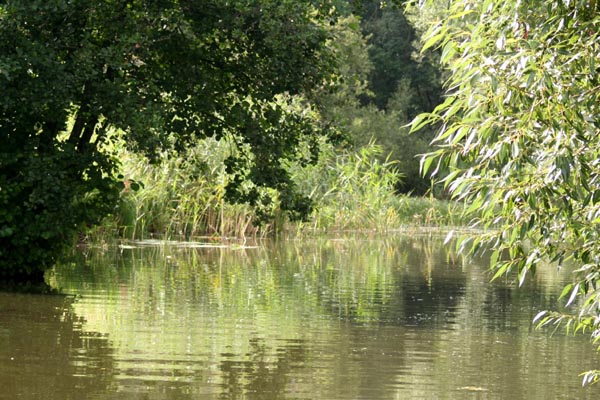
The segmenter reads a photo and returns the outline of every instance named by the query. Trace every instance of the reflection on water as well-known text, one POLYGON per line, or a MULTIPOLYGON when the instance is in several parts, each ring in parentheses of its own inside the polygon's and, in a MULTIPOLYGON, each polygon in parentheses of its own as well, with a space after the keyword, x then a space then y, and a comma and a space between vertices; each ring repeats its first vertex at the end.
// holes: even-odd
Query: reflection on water
POLYGON ((57 267, 51 281, 67 294, 67 298, 0 294, 0 388, 0 398, 55 399, 75 398, 114 399, 597 399, 597 387, 581 388, 578 372, 597 367, 597 360, 587 338, 533 331, 530 321, 539 310, 556 305, 558 295, 569 274, 543 270, 521 290, 502 282, 491 284, 483 262, 463 261, 443 246, 439 237, 397 237, 384 240, 353 239, 266 243, 257 248, 203 248, 152 246, 91 251, 75 263, 57 267))
POLYGON ((112 390, 113 351, 105 334, 96 333, 83 328, 82 320, 74 315, 71 305, 71 300, 61 296, 47 296, 0 293, 0 399, 79 399, 97 393, 106 393, 112 390))

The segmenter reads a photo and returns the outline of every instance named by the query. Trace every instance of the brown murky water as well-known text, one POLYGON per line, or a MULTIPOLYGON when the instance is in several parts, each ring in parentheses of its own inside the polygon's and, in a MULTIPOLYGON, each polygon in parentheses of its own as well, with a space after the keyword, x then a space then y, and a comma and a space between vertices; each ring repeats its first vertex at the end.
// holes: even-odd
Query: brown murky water
POLYGON ((58 266, 49 280, 64 291, 63 297, 0 293, 0 399, 513 399, 599 399, 600 387, 581 387, 580 372, 599 367, 598 358, 587 337, 567 337, 561 332, 535 331, 530 320, 541 309, 556 307, 562 285, 569 279, 569 271, 542 270, 521 289, 504 282, 490 283, 484 260, 464 261, 442 244, 442 238, 427 236, 400 236, 377 240, 356 238, 262 243, 257 247, 213 248, 196 244, 164 246, 151 244, 88 250, 70 263, 58 266))

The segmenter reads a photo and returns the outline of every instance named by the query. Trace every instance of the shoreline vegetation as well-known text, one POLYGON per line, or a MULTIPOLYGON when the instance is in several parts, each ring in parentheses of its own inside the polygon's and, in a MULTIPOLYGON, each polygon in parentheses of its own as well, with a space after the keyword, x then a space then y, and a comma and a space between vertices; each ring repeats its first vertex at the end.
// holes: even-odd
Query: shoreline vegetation
POLYGON ((285 233, 396 229, 406 223, 440 224, 447 214, 447 204, 424 205, 399 193, 422 195, 431 187, 431 179, 420 174, 418 155, 430 152, 435 128, 410 134, 409 122, 423 112, 430 112, 441 101, 443 76, 436 52, 420 53, 420 37, 432 16, 418 13, 406 14, 402 8, 371 0, 357 5, 353 2, 208 2, 201 7, 185 7, 176 2, 154 7, 142 2, 113 7, 100 2, 17 2, 8 7, 0 6, 0 40, 6 58, 0 69, 2 94, 0 113, 2 140, 0 183, 0 276, 4 281, 43 281, 43 275, 76 243, 111 237, 133 239, 153 237, 257 237, 285 233), (122 22, 115 31, 115 18, 122 22))
MULTIPOLYGON (((289 221, 280 210, 280 200, 276 198, 264 208, 254 207, 244 204, 231 204, 225 201, 225 188, 228 177, 221 161, 227 154, 227 144, 210 139, 201 142, 186 154, 178 156, 166 155, 157 163, 153 164, 141 157, 123 150, 120 155, 125 183, 119 204, 112 215, 80 236, 80 241, 94 243, 119 239, 128 240, 209 238, 213 240, 224 239, 240 240, 278 235, 297 237, 305 235, 367 232, 388 233, 406 230, 466 227, 470 224, 462 217, 463 205, 455 201, 436 199, 433 195, 413 196, 396 193, 395 185, 403 178, 395 169, 393 162, 381 162, 382 147, 371 142, 358 150, 339 151, 325 145, 318 164, 304 167, 297 165, 289 166, 295 185, 313 201, 313 210, 305 221, 289 221)), ((273 194, 264 192, 265 197, 273 194)))

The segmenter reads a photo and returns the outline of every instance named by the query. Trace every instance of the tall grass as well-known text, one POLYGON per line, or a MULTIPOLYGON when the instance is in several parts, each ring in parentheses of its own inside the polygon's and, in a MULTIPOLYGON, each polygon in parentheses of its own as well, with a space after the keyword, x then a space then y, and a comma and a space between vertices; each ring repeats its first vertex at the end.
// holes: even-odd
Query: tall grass
POLYGON ((393 163, 379 161, 378 157, 383 150, 372 142, 357 151, 336 152, 332 147, 324 148, 321 159, 316 165, 303 168, 292 169, 294 178, 304 192, 308 194, 314 202, 315 208, 308 222, 297 227, 301 230, 327 231, 332 230, 386 230, 399 225, 400 221, 397 210, 398 198, 394 191, 394 186, 400 177, 393 167, 393 163))
POLYGON ((230 204, 224 201, 224 196, 227 177, 224 171, 223 161, 227 154, 229 143, 206 138, 182 155, 174 155, 164 154, 159 163, 151 164, 145 158, 123 150, 120 154, 125 179, 140 183, 141 187, 136 191, 126 188, 122 193, 120 206, 112 219, 106 223, 119 231, 120 236, 130 239, 141 239, 158 236, 167 238, 182 237, 187 238, 201 236, 222 237, 240 237, 255 236, 267 231, 269 226, 263 226, 262 231, 254 224, 255 216, 252 209, 248 205, 230 204))
POLYGON ((406 196, 402 196, 398 198, 398 211, 400 220, 404 226, 434 227, 459 226, 466 226, 470 223, 463 215, 464 204, 457 202, 437 199, 431 196, 416 197, 406 196))
POLYGON ((392 162, 380 162, 383 148, 371 142, 356 151, 338 151, 331 144, 321 143, 321 156, 318 164, 309 166, 290 165, 289 170, 299 190, 313 200, 314 209, 306 222, 294 223, 285 220, 275 202, 272 223, 259 225, 256 211, 247 205, 226 203, 224 196, 228 179, 223 162, 231 150, 228 140, 205 139, 182 155, 164 154, 159 163, 152 164, 146 159, 123 149, 119 150, 123 174, 127 181, 141 184, 139 190, 132 190, 133 184, 126 186, 122 193, 121 202, 113 217, 108 219, 104 225, 93 231, 94 240, 116 234, 125 239, 210 237, 215 238, 240 238, 261 236, 277 231, 299 233, 341 231, 389 231, 411 226, 461 225, 466 222, 460 219, 461 206, 456 203, 421 197, 398 196, 394 191, 400 177, 392 162))
POLYGON ((387 160, 381 163, 383 148, 372 141, 357 151, 348 151, 340 152, 331 147, 326 147, 318 164, 304 168, 293 169, 296 182, 314 200, 315 208, 308 222, 298 224, 292 227, 300 232, 355 231, 367 230, 385 232, 416 226, 423 227, 431 227, 463 225, 467 222, 462 217, 462 207, 460 203, 440 200, 430 197, 414 197, 406 195, 398 195, 395 189, 403 177, 395 168, 395 162, 387 160))

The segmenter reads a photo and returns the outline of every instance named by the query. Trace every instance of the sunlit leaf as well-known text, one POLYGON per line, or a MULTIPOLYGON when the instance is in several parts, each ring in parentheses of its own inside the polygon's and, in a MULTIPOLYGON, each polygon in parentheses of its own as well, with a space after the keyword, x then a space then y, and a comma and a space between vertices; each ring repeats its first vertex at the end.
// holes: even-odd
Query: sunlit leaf
POLYGON ((546 311, 541 311, 534 317, 532 322, 535 323, 541 318, 547 315, 548 312, 546 311))
POLYGON ((569 298, 566 304, 566 306, 569 306, 575 299, 579 292, 579 289, 580 285, 578 282, 573 288, 573 289, 569 298))
POLYGON ((454 230, 450 230, 446 236, 444 241, 444 245, 445 245, 450 242, 453 237, 454 233, 454 230))

